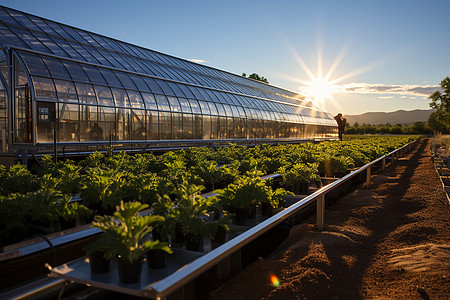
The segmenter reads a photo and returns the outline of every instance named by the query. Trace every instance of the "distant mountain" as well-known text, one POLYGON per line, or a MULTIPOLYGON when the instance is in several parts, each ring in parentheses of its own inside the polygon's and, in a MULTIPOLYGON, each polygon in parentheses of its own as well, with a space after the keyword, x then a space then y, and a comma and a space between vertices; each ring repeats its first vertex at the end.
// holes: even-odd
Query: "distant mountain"
POLYGON ((410 125, 418 121, 422 122, 426 122, 430 114, 434 111, 433 109, 427 110, 422 110, 418 109, 410 111, 401 110, 393 112, 370 112, 358 115, 344 115, 347 121, 350 125, 354 125, 356 122, 361 125, 361 124, 365 124, 376 125, 389 123, 392 125, 399 124, 406 125, 410 125))

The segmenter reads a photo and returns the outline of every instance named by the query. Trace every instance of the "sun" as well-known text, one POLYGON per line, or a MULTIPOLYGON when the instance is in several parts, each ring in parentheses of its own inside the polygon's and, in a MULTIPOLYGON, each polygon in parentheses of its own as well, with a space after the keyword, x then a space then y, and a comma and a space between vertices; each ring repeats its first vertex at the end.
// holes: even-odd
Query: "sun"
POLYGON ((324 103, 325 99, 331 99, 333 93, 336 89, 332 82, 329 81, 325 78, 320 77, 322 76, 318 76, 313 78, 312 78, 310 82, 306 82, 307 86, 304 90, 305 93, 312 98, 320 103, 324 103))

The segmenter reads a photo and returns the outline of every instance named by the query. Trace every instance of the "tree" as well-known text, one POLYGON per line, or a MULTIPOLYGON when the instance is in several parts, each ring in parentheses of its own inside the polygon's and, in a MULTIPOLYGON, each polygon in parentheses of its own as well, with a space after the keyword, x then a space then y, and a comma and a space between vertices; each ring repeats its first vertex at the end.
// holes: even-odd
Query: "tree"
MULTIPOLYGON (((260 77, 257 73, 253 73, 249 75, 248 78, 260 81, 268 84, 269 83, 267 79, 265 77, 261 76, 260 77)), ((242 73, 242 76, 245 77, 246 77, 246 73, 242 73)))
POLYGON ((437 110, 431 114, 428 120, 428 125, 432 128, 434 132, 441 132, 450 129, 450 78, 446 76, 446 78, 442 80, 440 84, 443 92, 437 91, 430 95, 428 99, 431 99, 430 107, 437 110))

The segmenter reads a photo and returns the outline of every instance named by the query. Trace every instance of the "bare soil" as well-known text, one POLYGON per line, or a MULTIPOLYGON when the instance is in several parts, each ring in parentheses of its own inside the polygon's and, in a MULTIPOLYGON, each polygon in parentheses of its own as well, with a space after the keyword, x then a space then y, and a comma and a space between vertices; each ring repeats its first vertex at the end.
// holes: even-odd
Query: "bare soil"
POLYGON ((359 189, 348 195, 326 210, 325 219, 327 225, 324 231, 320 232, 314 226, 315 221, 312 217, 304 224, 293 227, 289 236, 272 256, 258 260, 229 281, 210 298, 215 300, 246 299, 450 299, 450 211, 449 204, 430 158, 430 140, 422 139, 412 151, 382 173, 372 177, 373 181, 369 189, 359 189), (279 278, 279 286, 274 286, 269 279, 272 274, 279 278))

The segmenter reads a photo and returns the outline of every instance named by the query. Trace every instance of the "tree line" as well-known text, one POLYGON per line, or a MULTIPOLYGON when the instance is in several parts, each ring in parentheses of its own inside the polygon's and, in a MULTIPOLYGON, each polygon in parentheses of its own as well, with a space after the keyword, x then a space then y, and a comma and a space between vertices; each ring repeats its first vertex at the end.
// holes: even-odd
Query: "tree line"
POLYGON ((393 125, 389 123, 376 125, 364 124, 359 125, 357 122, 350 127, 347 123, 346 126, 345 133, 348 134, 433 134, 433 129, 425 122, 416 122, 412 125, 407 125, 397 124, 393 125))

